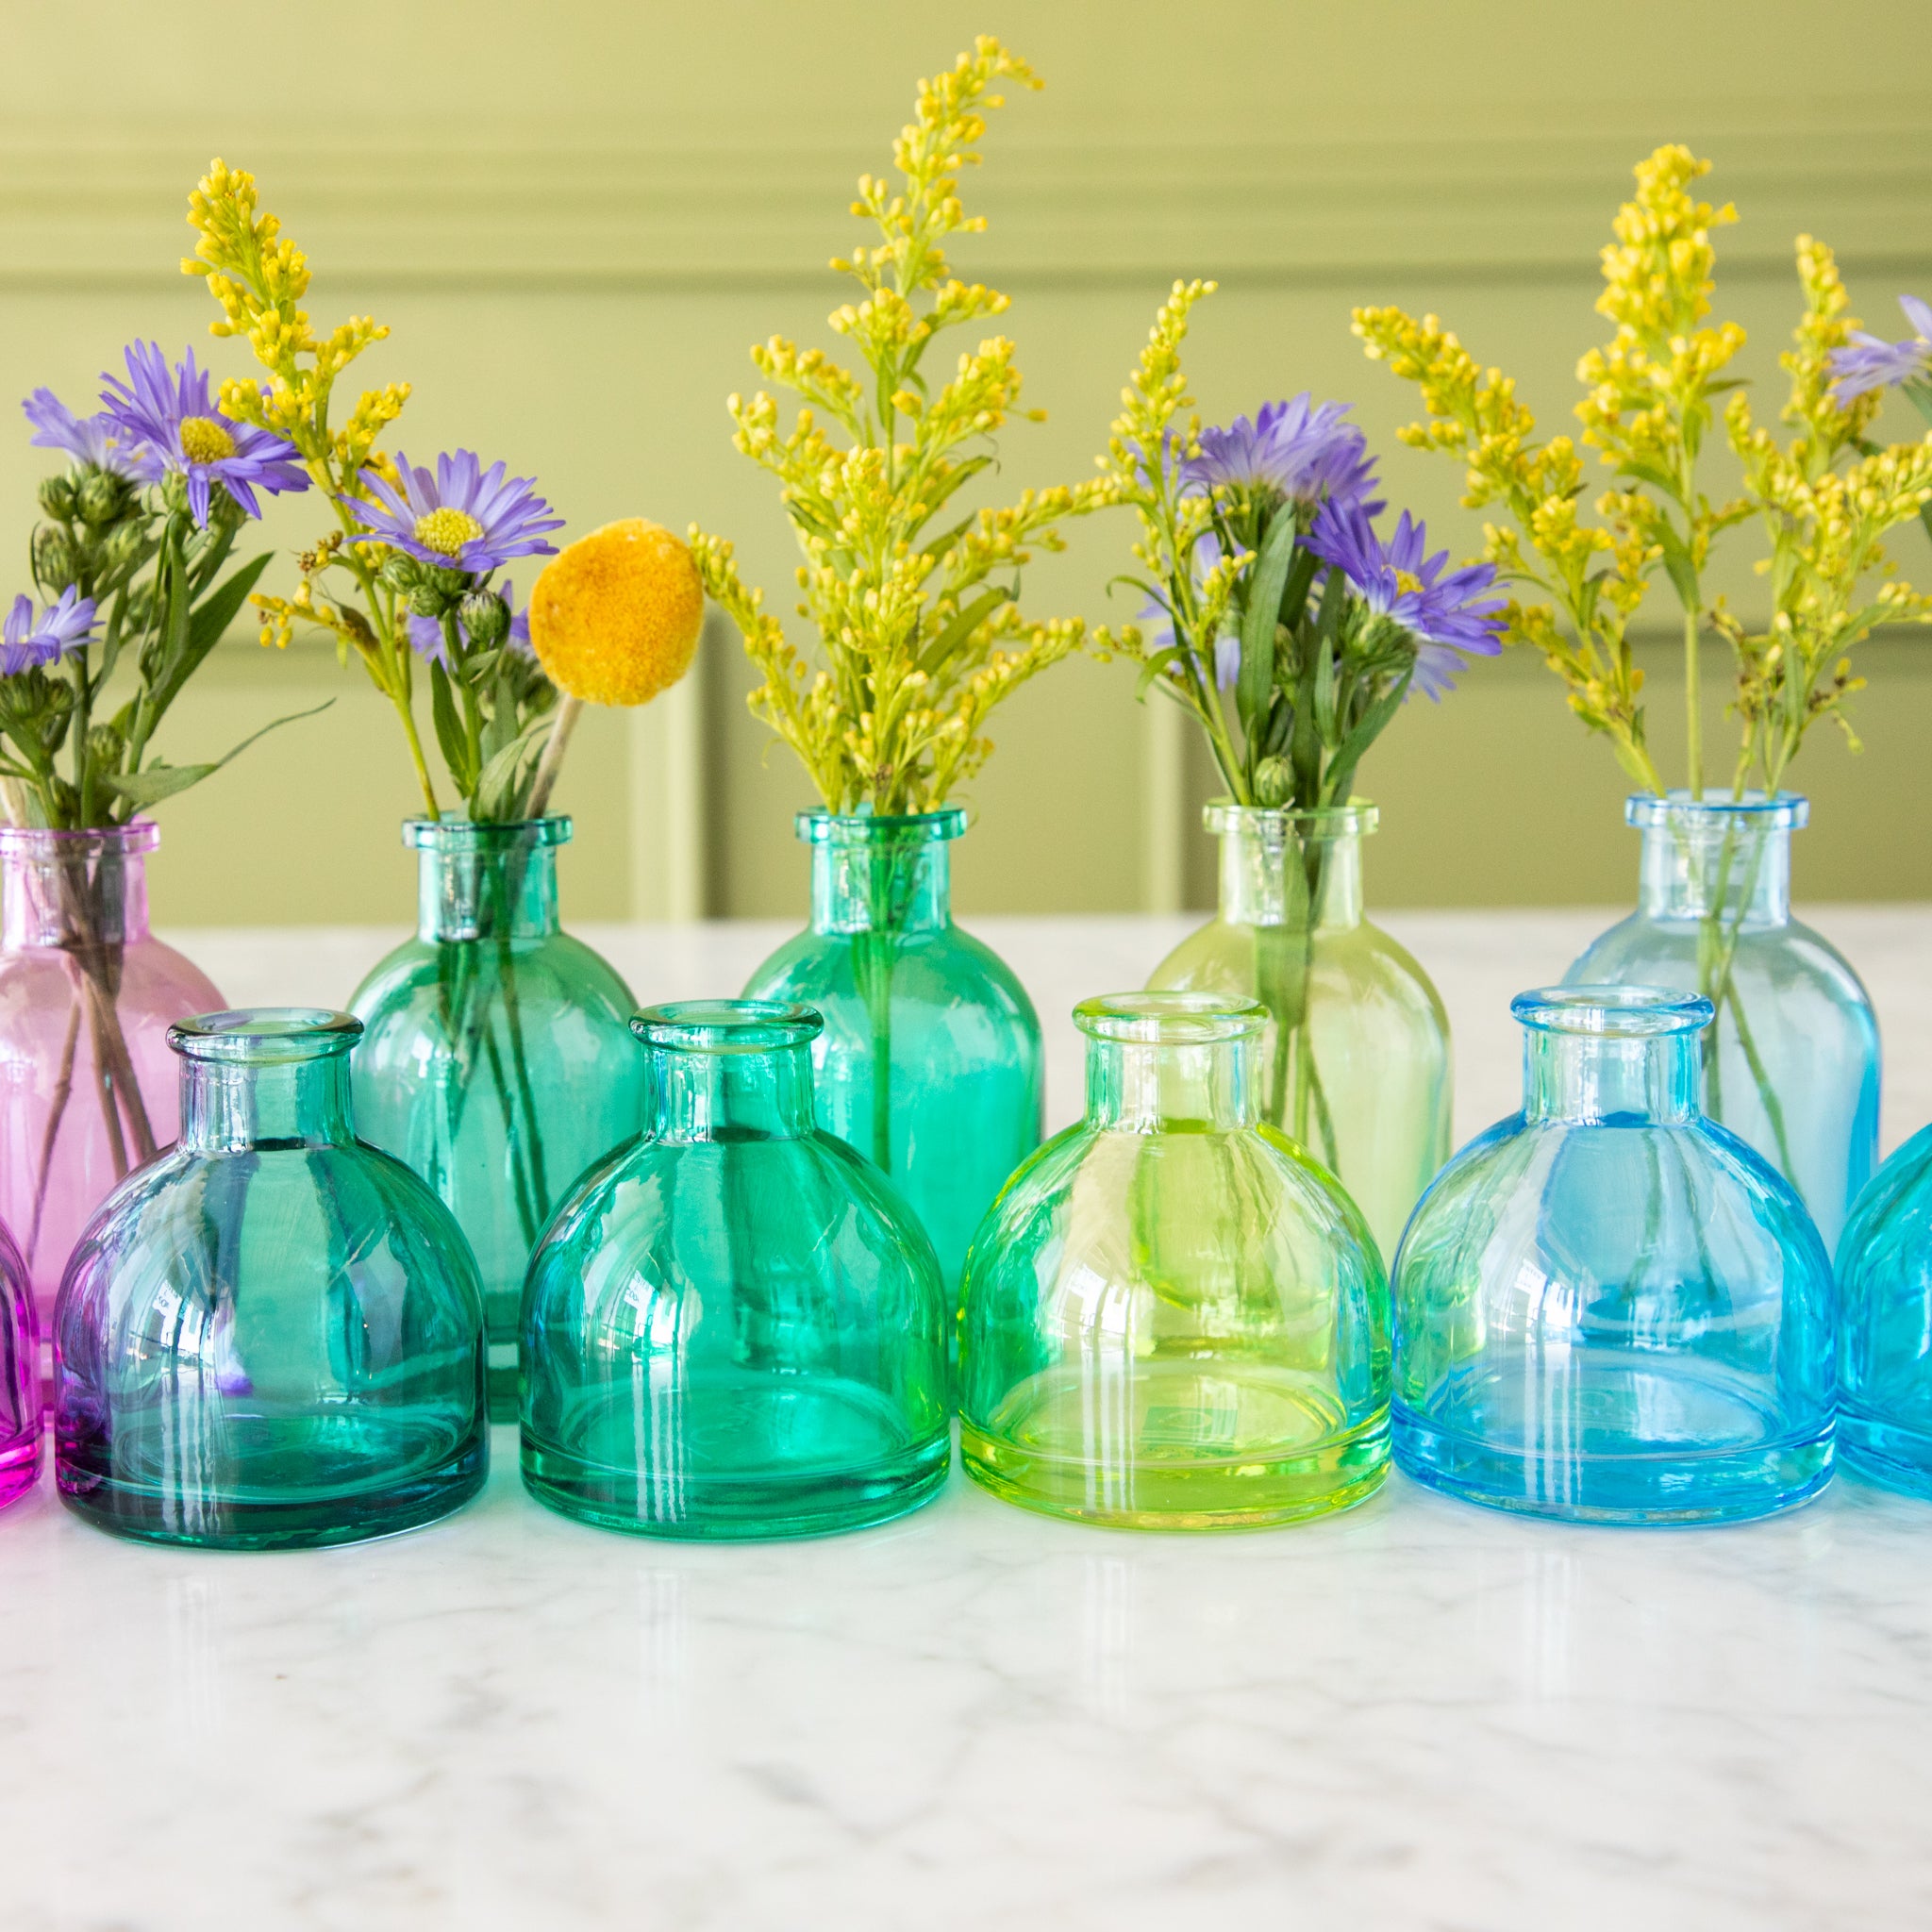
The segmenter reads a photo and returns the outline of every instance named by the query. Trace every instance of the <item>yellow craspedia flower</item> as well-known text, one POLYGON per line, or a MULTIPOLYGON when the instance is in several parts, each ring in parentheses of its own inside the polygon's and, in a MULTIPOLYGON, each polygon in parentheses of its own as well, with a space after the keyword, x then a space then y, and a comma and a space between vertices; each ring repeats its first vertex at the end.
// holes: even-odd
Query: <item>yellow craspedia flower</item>
POLYGON ((604 706, 627 707, 643 704, 678 680, 692 662, 703 620, 704 591, 696 563, 686 543, 665 527, 635 517, 608 525, 565 546, 539 574, 529 602, 529 633, 537 658, 555 684, 567 695, 604 706))

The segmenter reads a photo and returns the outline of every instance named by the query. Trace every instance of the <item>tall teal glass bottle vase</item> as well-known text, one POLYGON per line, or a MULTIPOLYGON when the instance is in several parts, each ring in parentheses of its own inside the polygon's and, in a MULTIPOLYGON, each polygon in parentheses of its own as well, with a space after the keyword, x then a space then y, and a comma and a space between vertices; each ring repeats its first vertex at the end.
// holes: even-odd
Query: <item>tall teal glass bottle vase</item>
POLYGON ((1256 1001, 1171 991, 1091 999, 1074 1016, 1088 1038, 1088 1117, 1046 1144, 1014 1177, 978 1232, 968 1262, 959 1369, 962 1457, 970 1475, 1005 1499, 1048 1513, 1124 1527, 1197 1529, 1254 1527, 1331 1511, 1360 1500, 1384 1480, 1390 1453, 1387 1281, 1372 1235, 1340 1185, 1259 1114, 1255 1060, 1267 1015, 1256 1001))
POLYGON ((172 1028, 169 1041, 182 1057, 180 1141, 125 1179, 85 1230, 62 1282, 55 1320, 57 1475, 63 1501, 96 1525, 138 1540, 224 1548, 293 1548, 357 1541, 417 1526, 456 1509, 483 1485, 488 1454, 483 1306, 474 1260, 450 1213, 408 1168, 354 1138, 348 1057, 361 1027, 351 1016, 306 1008, 207 1014, 172 1028))
POLYGON ((1524 1031, 1524 1108, 1461 1149, 1420 1203, 1398 1252, 1394 1281, 1394 1456, 1407 1475, 1474 1503, 1557 1517, 1622 1524, 1712 1523, 1763 1515, 1808 1499, 1831 1475, 1835 1391, 1833 1277, 1821 1240, 1793 1188, 1751 1147, 1701 1114, 1699 1037, 1712 1020, 1709 1001, 1660 989, 1577 986, 1522 994, 1512 1008, 1524 1031))
POLYGON ((585 1170, 638 1129, 643 1071, 627 1028, 634 1001, 620 975, 593 951, 559 929, 555 854, 571 837, 571 821, 561 816, 515 824, 409 821, 404 838, 421 855, 418 935, 381 961, 350 1002, 366 1031, 353 1061, 358 1116, 364 1136, 421 1174, 452 1210, 475 1251, 483 1282, 490 1329, 491 1411, 500 1420, 516 1413, 516 1335, 528 1255, 553 1210, 585 1170))
POLYGON ((951 1453, 944 1384, 945 1298, 933 1249, 902 1198, 874 1166, 815 1124, 810 1048, 821 1021, 807 1008, 720 1000, 649 1008, 634 1022, 653 1069, 645 1133, 594 1170, 564 1206, 532 1258, 523 1336, 523 1475, 531 1493, 557 1510, 606 1528, 659 1536, 719 1540, 802 1536, 862 1527, 916 1508, 943 1484, 951 1453))
POLYGON ((1704 1111, 1755 1146, 1798 1188, 1829 1251, 1835 1249, 1848 1209, 1877 1164, 1880 1051, 1871 1000, 1851 966, 1822 936, 1790 915, 1790 838, 1807 822, 1808 803, 1802 796, 1707 793, 1700 804, 1682 791, 1629 798, 1625 818, 1643 834, 1638 910, 1604 934, 1569 970, 1567 984, 1659 985, 1709 998, 1717 1015, 1701 1042, 1704 1111))
POLYGON ((825 1022, 814 1052, 820 1121, 886 1171, 919 1215, 937 1251, 949 1286, 957 1286, 967 1245, 984 1213, 1016 1165, 1039 1143, 1042 1125, 1042 1050, 1038 1018, 1019 980, 991 950, 954 925, 950 908, 948 844, 967 829, 966 812, 952 808, 908 818, 801 812, 797 835, 812 847, 811 925, 765 962, 746 984, 746 998, 808 1004, 825 1022))
POLYGON ((1932 1126, 1927 1126, 1893 1153, 1857 1200, 1840 1244, 1838 1261, 1840 1326, 1839 1449, 1846 1463, 1874 1482, 1932 1499, 1932 1126))
POLYGON ((1220 903, 1216 917, 1160 962, 1149 988, 1206 991, 1257 999, 1269 1013, 1257 1068, 1261 1118, 1281 1128, 1340 1178, 1370 1224, 1385 1257, 1391 1257, 1409 1211, 1450 1152, 1451 1065, 1447 1018, 1437 991, 1416 960, 1363 915, 1361 840, 1375 829, 1378 810, 1367 800, 1309 811, 1251 808, 1223 799, 1207 806, 1203 823, 1221 840, 1220 903))

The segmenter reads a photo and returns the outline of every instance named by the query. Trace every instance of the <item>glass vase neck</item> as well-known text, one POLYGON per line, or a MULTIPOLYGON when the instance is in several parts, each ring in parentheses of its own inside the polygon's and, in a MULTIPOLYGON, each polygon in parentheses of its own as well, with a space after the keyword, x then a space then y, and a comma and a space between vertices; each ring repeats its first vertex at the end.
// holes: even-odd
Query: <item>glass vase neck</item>
POLYGON ((0 828, 0 943, 11 950, 125 945, 147 939, 149 931, 144 858, 158 844, 158 827, 139 821, 127 825, 70 831, 10 826, 0 828))
POLYGON ((1362 921, 1361 839, 1376 829, 1378 808, 1362 799, 1342 806, 1303 810, 1243 807, 1224 798, 1204 808, 1204 826, 1220 838, 1220 917, 1229 924, 1341 930, 1358 925, 1362 921))
POLYGON ((1687 1124, 1700 1117, 1700 1035, 1713 1016, 1712 1004, 1700 996, 1644 987, 1585 986, 1545 989, 1521 994, 1512 1003, 1512 1013, 1524 1028, 1524 1120, 1619 1126, 1687 1124))
POLYGON ((1258 1119, 1258 1099, 1253 1077, 1255 1053, 1268 1015, 1257 1002, 1204 992, 1153 991, 1096 997, 1074 1008, 1074 1022, 1087 1036, 1087 1122, 1091 1128, 1124 1132, 1230 1131, 1255 1126, 1258 1119))
POLYGON ((404 841, 419 851, 419 938, 426 943, 541 939, 558 932, 556 849, 572 839, 572 821, 565 815, 501 823, 410 820, 404 824, 404 841))
POLYGON ((797 836, 813 847, 811 923, 815 933, 840 935, 876 931, 901 934, 943 928, 951 924, 948 843, 965 832, 969 817, 963 809, 948 808, 929 813, 898 817, 805 810, 795 820, 797 836))
POLYGON ((1642 831, 1641 906, 1644 916, 1657 921, 1695 922, 1716 917, 1746 926, 1780 925, 1790 922, 1790 834, 1808 821, 1808 800, 1796 794, 1747 792, 1739 800, 1726 793, 1707 791, 1698 802, 1680 790, 1662 796, 1641 792, 1626 800, 1626 822, 1642 831))
POLYGON ((310 1008, 227 1010, 197 1017, 171 1027, 168 1043, 182 1057, 180 1146, 197 1154, 353 1144, 349 1053, 363 1031, 360 1022, 346 1014, 310 1008))
POLYGON ((716 1000, 675 1003, 643 1009, 631 1020, 632 1028, 650 1053, 652 1075, 645 1122, 647 1139, 659 1142, 692 1143, 798 1139, 815 1128, 810 1045, 824 1028, 822 1017, 810 1007, 755 1000, 716 1000))

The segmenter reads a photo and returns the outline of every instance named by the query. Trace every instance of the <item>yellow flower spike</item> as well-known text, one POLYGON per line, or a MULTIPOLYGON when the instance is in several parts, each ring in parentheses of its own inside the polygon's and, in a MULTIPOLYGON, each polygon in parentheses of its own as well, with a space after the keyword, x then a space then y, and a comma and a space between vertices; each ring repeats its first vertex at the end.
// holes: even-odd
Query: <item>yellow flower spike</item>
POLYGON ((629 707, 647 702, 684 675, 692 661, 703 621, 705 586, 691 550, 668 529, 641 519, 625 519, 604 526, 567 545, 539 575, 530 598, 529 617, 532 646, 546 674, 567 696, 606 706, 629 707))

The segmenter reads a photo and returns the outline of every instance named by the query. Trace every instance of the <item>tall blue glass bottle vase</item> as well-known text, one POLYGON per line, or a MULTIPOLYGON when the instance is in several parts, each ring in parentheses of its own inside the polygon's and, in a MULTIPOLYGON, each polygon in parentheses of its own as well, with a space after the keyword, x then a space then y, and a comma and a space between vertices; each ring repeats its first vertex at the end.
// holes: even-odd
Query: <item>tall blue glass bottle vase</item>
POLYGON ((557 816, 519 824, 408 821, 403 836, 420 854, 418 934, 378 964, 350 1002, 366 1030, 354 1057, 356 1105, 362 1134, 420 1174, 451 1209, 469 1240, 482 1275, 490 1330, 492 1415, 505 1420, 516 1414, 516 1335, 528 1255, 555 1208, 584 1171, 638 1129, 643 1071, 627 1028, 634 1001, 621 977, 598 954, 558 928, 556 853, 571 838, 571 820, 557 816))
POLYGON ((746 998, 808 1004, 824 1017, 814 1056, 820 1122, 890 1174, 930 1235, 949 1287, 957 1289, 966 1250, 979 1221, 1015 1167, 1039 1143, 1042 1126, 1042 1048, 1038 1018, 1017 977, 991 950, 952 923, 947 845, 967 829, 966 812, 950 808, 908 818, 801 812, 796 831, 812 849, 810 926, 762 964, 745 986, 746 998))
POLYGON ((1394 1279, 1394 1454, 1406 1474, 1469 1501, 1514 1510, 1601 1523, 1686 1524, 1757 1517, 1807 1500, 1831 1474, 1835 1391, 1833 1281, 1827 1255, 1794 1189, 1747 1144, 1701 1114, 1698 1040, 1712 1019, 1709 1001, 1659 989, 1580 986, 1524 993, 1512 1005, 1524 1032, 1524 1108, 1461 1149, 1418 1205, 1398 1253, 1394 1279))
POLYGON ((1834 1249, 1851 1204, 1877 1164, 1879 1041, 1870 999, 1851 966, 1822 936, 1790 915, 1790 837, 1807 823, 1809 803, 1803 796, 1707 793, 1700 804, 1679 791, 1665 797, 1641 793, 1626 801, 1626 819, 1643 834, 1638 910, 1604 934, 1568 971, 1566 984, 1660 985, 1710 999, 1716 1014, 1701 1043, 1703 1108, 1708 1116, 1748 1141, 1798 1188, 1829 1251, 1834 1249))
POLYGON ((484 1313, 473 1257, 450 1213, 411 1171, 354 1137, 348 1057, 361 1027, 351 1016, 309 1008, 206 1014, 171 1028, 170 1043, 181 1057, 181 1139, 116 1189, 83 1233, 63 1278, 55 1317, 57 1475, 63 1501, 96 1525, 138 1540, 221 1548, 292 1548, 351 1541, 410 1528, 448 1513, 476 1493, 487 1474, 484 1313))
POLYGON ((653 1069, 645 1132, 591 1174, 560 1210, 533 1257, 524 1315, 523 1474, 532 1495, 563 1513, 606 1528, 666 1537, 723 1540, 801 1536, 864 1527, 927 1501, 944 1481, 950 1456, 944 1363, 945 1296, 933 1249, 908 1207, 874 1166, 815 1124, 810 1046, 821 1022, 809 1008, 758 1002, 713 1001, 649 1008, 634 1022, 653 1069))
POLYGON ((1932 1499, 1932 1126, 1925 1127, 1891 1155, 1856 1202, 1840 1244, 1840 1397, 1838 1447, 1845 1462, 1861 1474, 1890 1487, 1932 1499))

